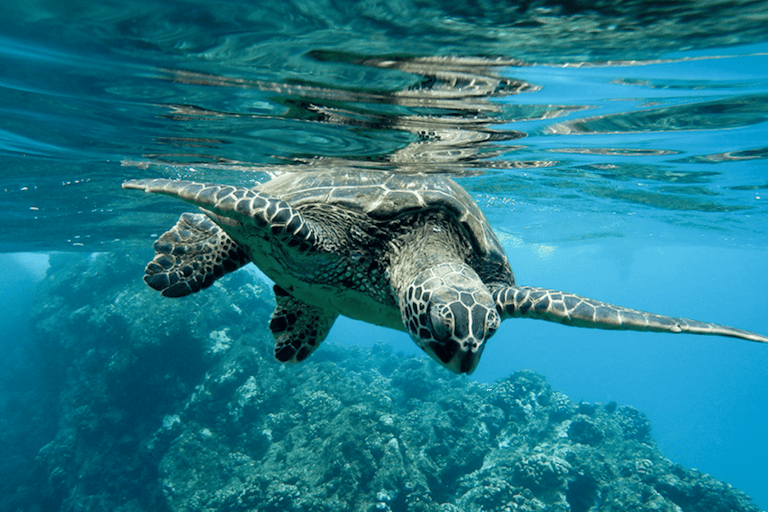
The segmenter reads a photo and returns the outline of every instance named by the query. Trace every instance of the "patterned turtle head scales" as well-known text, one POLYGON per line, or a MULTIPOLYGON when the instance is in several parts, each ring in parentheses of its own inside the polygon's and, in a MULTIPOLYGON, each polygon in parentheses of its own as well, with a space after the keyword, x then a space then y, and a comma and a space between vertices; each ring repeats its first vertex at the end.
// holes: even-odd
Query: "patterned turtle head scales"
POLYGON ((462 263, 445 263, 420 272, 400 296, 403 322, 414 341, 435 360, 453 372, 471 374, 476 368, 485 345, 485 341, 493 335, 500 323, 500 318, 491 295, 474 270, 462 263))

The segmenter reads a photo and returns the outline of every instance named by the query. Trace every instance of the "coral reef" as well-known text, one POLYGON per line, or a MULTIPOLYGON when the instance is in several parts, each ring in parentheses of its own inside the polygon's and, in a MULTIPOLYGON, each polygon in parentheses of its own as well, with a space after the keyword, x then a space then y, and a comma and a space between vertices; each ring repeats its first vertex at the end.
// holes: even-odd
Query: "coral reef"
POLYGON ((410 512, 567 511, 759 511, 743 493, 702 473, 675 465, 662 455, 652 440, 650 425, 642 413, 626 405, 575 404, 532 372, 521 372, 488 386, 449 373, 428 358, 393 355, 385 343, 366 350, 327 343, 306 362, 296 366, 279 364, 272 357, 272 340, 265 327, 273 305, 267 286, 245 272, 234 273, 201 294, 178 300, 162 299, 139 281, 142 264, 126 256, 106 254, 89 258, 66 256, 54 257, 35 312, 35 352, 47 378, 40 385, 48 394, 47 427, 36 431, 39 448, 29 482, 0 501, 2 510, 113 510, 123 512, 154 511, 406 511, 410 512))

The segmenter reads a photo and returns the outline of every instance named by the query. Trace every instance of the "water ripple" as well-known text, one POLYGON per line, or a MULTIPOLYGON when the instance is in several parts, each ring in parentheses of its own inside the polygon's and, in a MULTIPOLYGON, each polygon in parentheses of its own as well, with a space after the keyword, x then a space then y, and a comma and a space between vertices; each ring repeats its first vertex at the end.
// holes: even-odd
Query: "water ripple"
MULTIPOLYGON (((22 219, 13 231, 19 240, 40 234, 35 242, 45 247, 44 232, 25 229, 36 220, 51 223, 50 240, 57 239, 56 219, 70 218, 106 243, 110 226, 136 224, 114 212, 130 210, 129 200, 114 194, 115 184, 141 168, 151 175, 178 175, 210 180, 261 181, 267 171, 312 169, 322 166, 446 173, 462 177, 470 192, 495 197, 500 211, 519 198, 535 208, 556 208, 576 212, 609 209, 642 216, 678 212, 765 214, 767 209, 759 193, 766 181, 758 166, 765 164, 766 99, 763 47, 738 49, 728 54, 660 54, 664 50, 766 40, 763 20, 768 9, 719 2, 705 9, 719 13, 715 24, 696 2, 668 5, 629 2, 586 6, 569 3, 501 5, 493 13, 479 5, 470 12, 455 4, 400 2, 397 8, 380 3, 351 3, 343 9, 303 2, 262 5, 233 1, 215 7, 193 0, 184 4, 136 2, 129 4, 91 6, 45 2, 0 5, 0 66, 0 147, 7 178, 0 196, 3 208, 22 219)), ((696 219, 702 225, 723 227, 723 218, 713 215, 696 219)))

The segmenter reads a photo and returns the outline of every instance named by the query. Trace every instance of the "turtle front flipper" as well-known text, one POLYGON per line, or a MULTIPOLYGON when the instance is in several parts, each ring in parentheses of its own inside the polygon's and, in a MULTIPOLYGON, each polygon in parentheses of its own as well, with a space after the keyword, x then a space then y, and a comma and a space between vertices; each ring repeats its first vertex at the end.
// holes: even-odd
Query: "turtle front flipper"
POLYGON ((726 326, 687 319, 653 314, 610 304, 569 293, 541 288, 512 286, 495 291, 493 297, 502 318, 521 317, 547 320, 573 326, 594 328, 678 333, 705 334, 735 337, 758 342, 768 342, 768 337, 755 333, 726 326))
POLYGON ((315 231, 301 214, 291 207, 287 202, 267 194, 249 188, 179 180, 157 179, 131 180, 121 184, 124 189, 137 189, 176 197, 201 207, 204 211, 213 213, 214 220, 227 231, 231 222, 221 216, 250 227, 265 238, 269 236, 276 236, 284 238, 289 246, 300 246, 307 249, 318 241, 315 231))
POLYGON ((221 228, 205 215, 199 214, 183 213, 175 226, 161 236, 153 245, 157 256, 146 266, 144 280, 150 287, 161 292, 164 296, 173 297, 185 296, 208 287, 217 279, 225 274, 236 270, 250 261, 242 247, 231 239, 221 228))
POLYGON ((277 304, 272 316, 269 327, 276 340, 275 349, 275 356, 278 361, 296 363, 304 360, 316 349, 327 336, 338 315, 338 314, 328 310, 310 305, 294 297, 276 284, 274 290, 277 304))

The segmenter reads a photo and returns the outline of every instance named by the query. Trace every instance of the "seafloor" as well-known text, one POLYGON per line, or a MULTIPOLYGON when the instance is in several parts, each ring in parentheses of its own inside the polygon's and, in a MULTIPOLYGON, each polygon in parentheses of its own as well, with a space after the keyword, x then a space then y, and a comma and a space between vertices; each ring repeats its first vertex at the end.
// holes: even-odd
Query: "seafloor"
POLYGON ((327 343, 304 364, 286 367, 272 359, 272 341, 266 327, 273 303, 269 287, 243 270, 227 277, 201 294, 173 301, 154 293, 141 282, 143 261, 115 254, 92 255, 55 255, 39 291, 33 315, 33 337, 16 359, 6 361, 0 401, 0 442, 8 454, 0 459, 0 510, 49 511, 340 511, 661 511, 712 512, 759 511, 745 495, 729 485, 667 460, 653 442, 650 424, 641 412, 627 405, 574 403, 532 372, 520 372, 489 386, 451 374, 428 358, 393 355, 385 343, 366 351, 327 343))

